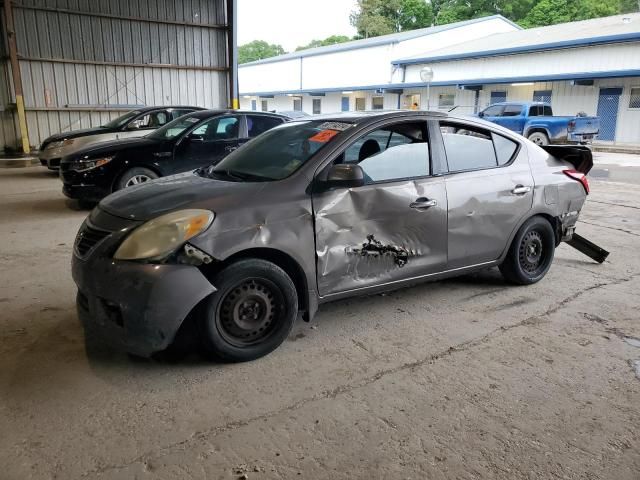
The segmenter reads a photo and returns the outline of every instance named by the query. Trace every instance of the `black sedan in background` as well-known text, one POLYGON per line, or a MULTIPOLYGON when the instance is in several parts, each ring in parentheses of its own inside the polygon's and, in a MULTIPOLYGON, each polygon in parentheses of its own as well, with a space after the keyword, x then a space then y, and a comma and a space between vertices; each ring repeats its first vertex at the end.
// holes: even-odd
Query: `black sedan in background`
POLYGON ((246 141, 288 120, 284 115, 259 112, 246 112, 230 110, 206 110, 185 115, 171 122, 142 138, 106 142, 91 146, 62 158, 60 166, 60 177, 63 182, 63 193, 70 198, 91 202, 96 201, 115 191, 160 177, 187 171, 215 164, 246 141))

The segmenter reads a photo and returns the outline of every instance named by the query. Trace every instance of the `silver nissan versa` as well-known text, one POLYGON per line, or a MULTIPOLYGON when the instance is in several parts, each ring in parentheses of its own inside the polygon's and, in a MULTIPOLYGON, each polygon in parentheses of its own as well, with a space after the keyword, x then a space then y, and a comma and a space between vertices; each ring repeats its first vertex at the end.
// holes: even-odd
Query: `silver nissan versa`
POLYGON ((271 352, 286 339, 297 317, 312 318, 321 303, 340 298, 383 291, 426 280, 435 280, 497 265, 508 283, 529 285, 542 279, 550 268, 557 244, 570 240, 589 189, 586 176, 592 165, 591 151, 581 146, 538 146, 502 127, 477 119, 428 112, 396 111, 313 116, 278 126, 242 146, 215 166, 138 185, 106 197, 91 213, 79 231, 74 247, 73 276, 78 287, 77 308, 86 330, 133 354, 147 356, 169 347, 182 325, 197 325, 206 348, 219 360, 250 361, 271 352))

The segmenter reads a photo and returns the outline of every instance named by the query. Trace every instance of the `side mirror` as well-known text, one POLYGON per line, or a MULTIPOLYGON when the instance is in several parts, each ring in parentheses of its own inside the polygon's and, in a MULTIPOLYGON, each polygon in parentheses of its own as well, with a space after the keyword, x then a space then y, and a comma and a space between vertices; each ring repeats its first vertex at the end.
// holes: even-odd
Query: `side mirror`
POLYGON ((478 113, 478 117, 483 118, 485 115, 483 111, 482 111, 478 113))
POLYGON ((356 164, 336 164, 331 167, 327 174, 326 180, 324 183, 329 187, 348 188, 359 187, 365 185, 365 177, 364 172, 360 166, 356 164))

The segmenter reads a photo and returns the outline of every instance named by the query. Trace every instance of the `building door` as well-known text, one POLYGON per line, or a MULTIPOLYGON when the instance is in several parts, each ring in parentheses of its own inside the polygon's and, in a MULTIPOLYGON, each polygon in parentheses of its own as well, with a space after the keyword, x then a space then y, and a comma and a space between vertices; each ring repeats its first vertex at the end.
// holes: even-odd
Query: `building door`
POLYGON ((355 99, 355 107, 356 111, 364 111, 365 109, 365 103, 366 99, 362 97, 359 97, 355 99))
POLYGON ((506 102, 507 98, 507 92, 505 91, 492 91, 490 95, 490 105, 501 102, 506 102))
POLYGON ((257 110, 257 100, 253 99, 251 101, 251 108, 253 111, 257 110))
POLYGON ((344 112, 349 111, 349 101, 350 101, 349 97, 345 96, 343 96, 341 100, 341 110, 344 112))
POLYGON ((622 93, 622 88, 600 88, 597 115, 600 119, 600 133, 597 135, 599 140, 611 141, 615 140, 616 128, 620 97, 622 93))
POLYGON ((302 98, 300 97, 293 97, 293 110, 296 111, 302 111, 302 98))

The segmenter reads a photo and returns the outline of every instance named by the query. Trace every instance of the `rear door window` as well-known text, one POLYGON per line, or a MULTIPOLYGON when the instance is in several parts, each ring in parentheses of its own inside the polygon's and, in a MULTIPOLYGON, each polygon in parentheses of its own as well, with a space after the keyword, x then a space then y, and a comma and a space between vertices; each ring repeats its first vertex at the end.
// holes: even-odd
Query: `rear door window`
POLYGON ((247 115, 247 123, 248 137, 253 138, 270 129, 274 127, 283 123, 283 119, 276 117, 265 116, 259 115, 247 115))
POLYGON ((455 172, 491 168, 498 166, 498 162, 495 151, 491 134, 489 131, 461 124, 441 122, 441 130, 448 164, 450 172, 455 172))

